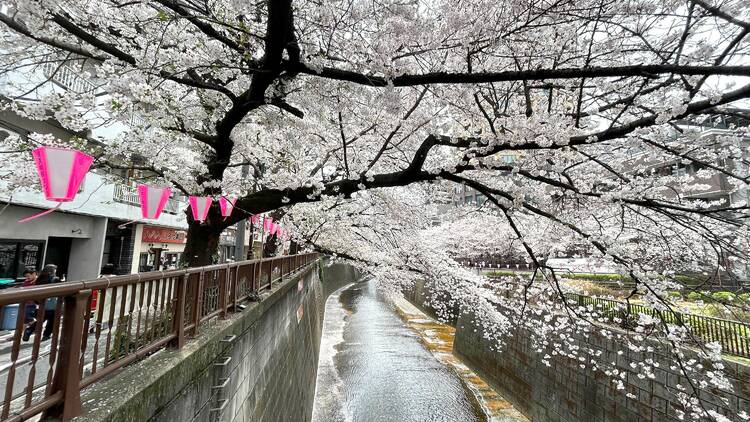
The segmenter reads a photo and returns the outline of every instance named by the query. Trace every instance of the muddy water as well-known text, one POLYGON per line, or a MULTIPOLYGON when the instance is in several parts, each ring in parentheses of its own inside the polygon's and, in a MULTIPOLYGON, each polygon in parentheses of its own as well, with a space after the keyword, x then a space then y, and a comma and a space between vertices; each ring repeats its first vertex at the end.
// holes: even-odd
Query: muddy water
POLYGON ((406 325, 386 299, 379 296, 373 283, 360 283, 341 290, 332 295, 327 302, 313 418, 313 422, 426 421, 487 421, 485 413, 472 392, 453 370, 439 360, 426 348, 418 335, 406 325))

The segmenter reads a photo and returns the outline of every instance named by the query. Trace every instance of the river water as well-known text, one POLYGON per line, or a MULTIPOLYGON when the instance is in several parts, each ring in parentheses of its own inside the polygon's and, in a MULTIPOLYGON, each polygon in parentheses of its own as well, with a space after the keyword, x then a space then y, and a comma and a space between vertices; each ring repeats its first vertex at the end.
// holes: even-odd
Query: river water
POLYGON ((416 333, 405 325, 385 298, 379 295, 373 282, 365 282, 343 288, 331 295, 326 304, 313 418, 313 422, 344 422, 397 421, 401 422, 432 421, 487 421, 481 406, 456 373, 440 362, 424 347, 416 333))

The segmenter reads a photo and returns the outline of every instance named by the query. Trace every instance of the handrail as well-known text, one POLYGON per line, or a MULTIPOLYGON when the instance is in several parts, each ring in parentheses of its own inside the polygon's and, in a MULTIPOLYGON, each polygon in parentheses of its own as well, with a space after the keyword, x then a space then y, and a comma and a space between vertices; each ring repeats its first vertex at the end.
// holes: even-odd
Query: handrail
POLYGON ((196 335, 206 321, 216 318, 226 318, 230 312, 240 312, 239 302, 256 297, 263 290, 272 288, 274 283, 305 268, 318 259, 317 252, 165 271, 159 271, 40 286, 0 290, 0 306, 19 304, 9 362, 4 368, 5 386, 0 389, 5 398, 0 403, 0 422, 38 414, 67 421, 80 413, 80 389, 94 383, 116 370, 167 346, 181 349, 188 337, 196 335), (31 348, 21 348, 21 340, 25 332, 33 337, 31 348), (26 376, 24 389, 17 388, 18 381, 26 376), (50 340, 49 347, 42 348, 42 342, 50 340), (46 386, 43 394, 39 393, 40 386, 46 386))
POLYGON ((622 318, 629 316, 636 317, 641 313, 657 317, 668 323, 673 321, 685 326, 694 338, 707 342, 717 342, 721 344, 724 353, 742 357, 750 358, 750 324, 743 322, 687 313, 665 310, 659 310, 650 306, 634 303, 628 303, 615 300, 594 297, 568 292, 567 297, 581 306, 591 305, 598 309, 603 315, 610 319, 619 317, 624 325, 630 323, 627 318, 622 318))

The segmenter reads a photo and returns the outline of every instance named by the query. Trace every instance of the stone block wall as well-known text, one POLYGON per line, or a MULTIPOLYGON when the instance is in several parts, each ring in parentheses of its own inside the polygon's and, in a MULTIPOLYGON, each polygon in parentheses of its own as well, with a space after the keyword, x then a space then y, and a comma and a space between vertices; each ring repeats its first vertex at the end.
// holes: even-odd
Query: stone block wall
MULTIPOLYGON (((593 335, 586 339, 578 339, 582 346, 601 351, 604 362, 617 362, 618 369, 628 371, 625 381, 626 391, 617 390, 615 384, 600 370, 595 372, 588 366, 583 370, 577 361, 559 356, 551 358, 549 367, 542 363, 541 356, 532 349, 528 335, 520 330, 499 350, 495 350, 490 342, 482 337, 482 329, 476 326, 471 313, 463 313, 458 320, 453 352, 512 403, 520 411, 534 421, 678 421, 679 403, 674 394, 677 384, 687 386, 687 381, 668 368, 673 364, 671 357, 657 352, 625 352, 622 356, 616 353, 623 348, 613 340, 593 335), (654 379, 639 379, 629 366, 630 362, 639 362, 650 358, 659 363, 654 379), (631 394, 636 398, 627 398, 626 392, 631 394)), ((750 367, 734 361, 725 361, 727 375, 735 385, 734 394, 707 389, 700 391, 706 409, 717 411, 735 421, 742 410, 750 414, 750 367)))

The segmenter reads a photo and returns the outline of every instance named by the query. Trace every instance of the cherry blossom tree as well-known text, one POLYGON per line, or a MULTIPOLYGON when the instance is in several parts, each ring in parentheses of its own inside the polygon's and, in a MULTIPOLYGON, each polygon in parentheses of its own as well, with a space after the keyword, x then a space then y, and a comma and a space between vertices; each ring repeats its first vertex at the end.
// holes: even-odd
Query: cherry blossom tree
MULTIPOLYGON (((741 0, 653 0, 354 1, 236 1, 154 0, 50 1, 6 0, 0 16, 5 41, 1 71, 7 74, 70 66, 90 75, 91 89, 78 92, 53 90, 28 102, 37 84, 18 84, 7 106, 25 116, 42 120, 52 116, 74 131, 122 122, 129 130, 95 145, 79 145, 96 156, 95 166, 143 171, 187 194, 239 195, 235 214, 224 221, 215 206, 201 225, 188 215, 187 265, 210 264, 222 230, 247 216, 281 209, 294 236, 323 251, 358 262, 383 281, 429 279, 487 320, 492 318, 497 336, 521 324, 538 334, 539 349, 571 354, 572 341, 548 342, 542 337, 551 330, 573 334, 601 330, 602 315, 568 301, 562 275, 546 261, 574 248, 613 264, 635 284, 631 293, 666 311, 674 307, 665 292, 678 286, 676 274, 733 277, 748 253, 748 128, 739 124, 708 134, 700 130, 706 119, 721 117, 741 121, 750 117, 741 107, 750 95, 749 51, 750 5, 741 0), (506 280, 513 292, 498 291, 454 262, 469 249, 488 250, 512 249, 535 269, 531 277, 506 280), (484 194, 488 201, 434 228, 435 199, 458 183, 484 194), (685 174, 656 171, 661 162, 696 170, 685 174), (726 184, 724 199, 709 195, 712 179, 726 184)), ((643 319, 636 325, 660 332, 661 341, 679 355, 681 341, 692 341, 683 323, 643 319)), ((39 134, 6 141, 3 150, 6 160, 28 161, 30 146, 53 141, 39 134)), ((700 417, 709 416, 691 385, 683 392, 687 410, 700 417)), ((32 179, 22 171, 6 175, 11 187, 28 187, 32 179)), ((700 384, 694 364, 680 367, 700 384)), ((707 356, 718 356, 713 344, 702 349, 707 356)), ((719 375, 705 382, 725 385, 719 375)))

